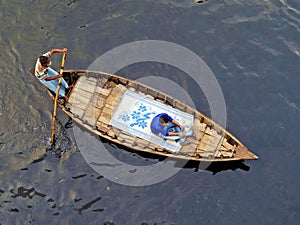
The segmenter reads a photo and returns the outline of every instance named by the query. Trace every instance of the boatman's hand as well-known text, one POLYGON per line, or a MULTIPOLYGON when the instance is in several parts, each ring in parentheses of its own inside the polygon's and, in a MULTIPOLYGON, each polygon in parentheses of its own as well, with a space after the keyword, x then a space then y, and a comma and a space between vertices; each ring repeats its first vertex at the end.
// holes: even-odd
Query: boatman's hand
POLYGON ((62 49, 63 53, 67 53, 68 49, 66 48, 64 48, 62 49))

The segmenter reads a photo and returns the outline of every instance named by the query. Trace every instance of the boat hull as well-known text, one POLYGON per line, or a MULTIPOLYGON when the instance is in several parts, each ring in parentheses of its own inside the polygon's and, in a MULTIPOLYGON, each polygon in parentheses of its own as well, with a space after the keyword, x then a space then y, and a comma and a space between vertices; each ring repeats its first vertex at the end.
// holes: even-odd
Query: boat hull
MULTIPOLYGON (((77 70, 68 70, 63 72, 63 77, 69 84, 74 86, 67 95, 68 101, 63 104, 59 104, 62 110, 78 124, 91 132, 104 138, 112 142, 140 152, 144 152, 160 156, 186 160, 212 162, 246 160, 254 160, 259 158, 246 148, 239 140, 226 130, 198 111, 172 97, 153 88, 132 80, 112 74, 97 71, 77 70), (136 93, 152 101, 156 101, 167 106, 193 116, 193 124, 191 128, 195 134, 191 137, 188 137, 185 144, 181 146, 179 151, 175 152, 121 129, 111 125, 111 121, 115 112, 121 104, 124 94, 128 91, 136 93)), ((53 98, 53 93, 49 92, 50 96, 53 98)))

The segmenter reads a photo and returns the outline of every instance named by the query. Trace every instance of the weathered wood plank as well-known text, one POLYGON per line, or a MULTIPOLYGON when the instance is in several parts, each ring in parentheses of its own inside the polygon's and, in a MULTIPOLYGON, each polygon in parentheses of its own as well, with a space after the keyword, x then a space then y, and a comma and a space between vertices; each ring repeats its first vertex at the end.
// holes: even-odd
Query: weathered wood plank
POLYGON ((106 107, 104 107, 102 112, 108 115, 112 115, 112 108, 106 107))
POLYGON ((76 109, 82 109, 84 111, 86 107, 87 104, 86 103, 82 103, 80 100, 76 99, 70 99, 72 100, 68 102, 68 109, 69 107, 71 112, 76 109))
POLYGON ((99 121, 98 120, 96 125, 97 129, 103 133, 105 133, 109 132, 110 129, 108 125, 99 121))
POLYGON ((228 142, 226 138, 224 138, 222 145, 227 149, 233 149, 233 145, 232 145, 229 143, 228 142))
POLYGON ((78 96, 82 96, 88 98, 89 98, 94 94, 85 90, 76 88, 72 93, 70 97, 70 98, 72 97, 77 98, 78 96))
POLYGON ((154 97, 152 96, 147 94, 146 97, 152 100, 154 100, 154 97))
POLYGON ((111 95, 107 97, 106 101, 111 104, 112 104, 117 100, 115 96, 111 95))
POLYGON ((125 142, 131 144, 129 145, 133 145, 135 142, 136 137, 131 135, 126 134, 128 133, 121 132, 117 137, 117 139, 121 141, 121 142, 125 142))
POLYGON ((84 110, 80 108, 76 107, 72 107, 70 111, 71 111, 71 112, 75 117, 82 118, 83 114, 84 114, 84 110))
POLYGON ((80 79, 78 83, 76 85, 77 88, 76 89, 82 90, 92 93, 94 93, 96 89, 96 83, 88 82, 89 81, 84 81, 80 79))
POLYGON ((210 158, 214 157, 214 152, 210 152, 206 151, 200 154, 200 156, 204 158, 210 158))
POLYGON ((185 111, 185 105, 180 102, 176 101, 174 105, 175 105, 176 108, 182 111, 185 111))
POLYGON ((96 84, 98 80, 97 78, 90 76, 88 76, 86 80, 88 82, 96 84))
POLYGON ((113 137, 111 138, 116 138, 116 134, 113 128, 110 126, 108 131, 107 132, 108 136, 113 137))
POLYGON ((148 92, 148 88, 139 84, 138 83, 137 89, 138 91, 144 94, 146 94, 148 92))
POLYGON ((136 144, 142 147, 143 148, 144 148, 149 145, 150 142, 143 139, 137 137, 136 140, 136 144))
POLYGON ((107 114, 103 113, 102 112, 98 120, 99 121, 103 123, 108 125, 111 119, 111 116, 107 114))
POLYGON ((205 117, 203 117, 203 123, 208 124, 206 125, 211 126, 212 125, 212 121, 209 119, 205 117))
POLYGON ((97 122, 97 118, 98 119, 101 112, 101 110, 97 108, 92 106, 93 105, 89 105, 85 111, 83 116, 82 119, 82 120, 86 120, 91 126, 95 126, 97 122))
POLYGON ((98 93, 105 96, 109 96, 109 95, 111 91, 110 89, 106 89, 100 88, 102 89, 97 89, 97 93, 98 93))
POLYGON ((191 155, 195 154, 198 144, 196 143, 190 142, 185 144, 181 147, 180 152, 180 153, 185 154, 185 153, 189 153, 191 155))
POLYGON ((233 157, 234 152, 228 151, 219 151, 219 153, 220 153, 222 157, 226 158, 230 158, 233 157))
POLYGON ((105 103, 105 99, 104 99, 99 96, 98 97, 98 98, 95 106, 100 109, 102 109, 104 107, 105 103))
POLYGON ((157 93, 157 91, 150 88, 150 89, 147 90, 147 94, 153 97, 154 99, 156 97, 157 93))
POLYGON ((113 127, 112 128, 116 136, 118 136, 121 132, 121 130, 117 128, 113 127))

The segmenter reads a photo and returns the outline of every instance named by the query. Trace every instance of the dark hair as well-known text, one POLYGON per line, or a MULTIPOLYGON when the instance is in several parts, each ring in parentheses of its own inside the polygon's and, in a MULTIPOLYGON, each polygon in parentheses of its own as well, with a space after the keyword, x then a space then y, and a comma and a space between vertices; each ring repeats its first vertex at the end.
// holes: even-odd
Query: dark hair
POLYGON ((49 58, 45 56, 41 56, 40 55, 39 60, 42 66, 46 66, 49 59, 49 58))
POLYGON ((166 115, 162 115, 161 117, 160 115, 159 122, 162 123, 168 123, 169 119, 168 121, 168 116, 166 115))

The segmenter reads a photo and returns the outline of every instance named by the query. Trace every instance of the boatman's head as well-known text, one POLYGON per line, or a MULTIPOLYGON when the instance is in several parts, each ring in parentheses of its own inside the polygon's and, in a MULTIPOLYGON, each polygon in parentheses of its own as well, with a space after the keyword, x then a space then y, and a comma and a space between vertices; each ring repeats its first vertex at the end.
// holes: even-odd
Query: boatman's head
POLYGON ((39 59, 40 62, 43 67, 47 67, 51 65, 51 63, 50 59, 46 56, 40 56, 39 59))

